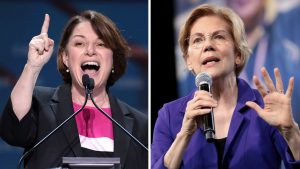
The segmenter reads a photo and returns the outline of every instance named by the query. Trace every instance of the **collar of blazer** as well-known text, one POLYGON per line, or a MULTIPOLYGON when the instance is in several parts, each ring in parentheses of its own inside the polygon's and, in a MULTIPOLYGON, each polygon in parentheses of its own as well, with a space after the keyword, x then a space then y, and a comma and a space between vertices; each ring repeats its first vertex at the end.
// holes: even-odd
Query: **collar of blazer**
MULTIPOLYGON (((51 107, 56 117, 57 121, 57 126, 74 113, 71 95, 71 84, 64 84, 59 86, 53 95, 52 100, 51 107)), ((132 134, 133 124, 134 126, 134 121, 132 117, 130 117, 130 111, 122 106, 124 104, 114 97, 109 94, 109 99, 112 112, 112 117, 121 125, 128 131, 132 134)), ((130 139, 117 125, 113 124, 114 138, 114 157, 120 157, 121 165, 124 166, 129 147, 130 139)), ((75 157, 81 157, 82 153, 75 119, 73 118, 67 123, 62 127, 65 138, 73 152, 75 157)))

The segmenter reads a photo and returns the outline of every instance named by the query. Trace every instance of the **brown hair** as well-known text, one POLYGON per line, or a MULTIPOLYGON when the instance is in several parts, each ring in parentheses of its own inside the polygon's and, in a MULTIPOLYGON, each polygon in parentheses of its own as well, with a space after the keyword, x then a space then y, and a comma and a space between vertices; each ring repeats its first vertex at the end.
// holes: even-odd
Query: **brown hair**
POLYGON ((109 49, 110 48, 113 52, 113 63, 114 73, 111 73, 108 79, 107 84, 107 88, 113 85, 115 81, 116 81, 122 76, 126 69, 127 65, 127 58, 129 54, 130 49, 126 41, 122 36, 120 32, 112 20, 102 14, 95 11, 87 10, 78 15, 71 18, 66 25, 62 34, 59 46, 57 58, 57 66, 60 73, 65 83, 71 83, 71 78, 70 73, 66 72, 67 68, 63 61, 63 52, 65 52, 70 37, 74 29, 78 24, 82 22, 89 21, 97 35, 102 39, 109 49))
POLYGON ((241 55, 241 64, 237 65, 236 68, 235 72, 237 76, 240 74, 246 64, 251 53, 251 49, 248 47, 248 43, 246 37, 245 31, 244 24, 240 17, 234 12, 230 9, 225 7, 218 7, 214 5, 206 4, 199 6, 192 11, 182 28, 179 35, 179 42, 181 49, 182 50, 184 59, 186 60, 187 58, 189 45, 187 39, 189 38, 191 29, 195 21, 200 18, 206 16, 217 16, 223 19, 229 26, 229 30, 231 35, 232 33, 235 49, 235 51, 241 55))

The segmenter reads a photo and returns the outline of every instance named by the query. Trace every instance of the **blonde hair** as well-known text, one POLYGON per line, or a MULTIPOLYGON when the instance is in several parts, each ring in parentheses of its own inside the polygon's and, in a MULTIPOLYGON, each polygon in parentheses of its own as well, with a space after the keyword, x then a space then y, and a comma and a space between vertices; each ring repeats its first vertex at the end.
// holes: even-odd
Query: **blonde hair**
POLYGON ((208 4, 204 4, 197 7, 192 11, 187 20, 181 29, 180 33, 179 34, 179 44, 185 60, 187 59, 188 51, 189 44, 188 43, 187 39, 189 38, 191 29, 195 21, 200 18, 206 16, 217 16, 223 19, 229 26, 229 32, 233 37, 234 44, 235 50, 241 57, 241 62, 238 66, 237 64, 235 72, 237 76, 239 75, 245 66, 251 53, 251 49, 248 47, 248 43, 246 37, 244 25, 243 21, 241 19, 235 12, 228 8, 224 7, 219 7, 214 5, 208 4))

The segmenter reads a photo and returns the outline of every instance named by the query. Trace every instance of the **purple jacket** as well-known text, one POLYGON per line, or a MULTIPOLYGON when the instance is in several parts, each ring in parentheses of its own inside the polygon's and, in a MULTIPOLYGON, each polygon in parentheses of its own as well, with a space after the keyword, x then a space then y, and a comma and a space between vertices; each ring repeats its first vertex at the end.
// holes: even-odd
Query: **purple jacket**
MULTIPOLYGON (((251 89, 249 85, 242 79, 238 79, 238 99, 230 125, 223 155, 223 169, 279 169, 283 159, 286 169, 300 169, 300 161, 295 161, 286 142, 279 132, 268 124, 262 119, 257 114, 254 110, 245 105, 246 101, 254 101, 260 105, 263 105, 263 100, 257 90, 251 89)), ((164 169, 163 160, 165 154, 171 145, 181 128, 187 102, 192 99, 195 90, 188 95, 169 103, 165 104, 159 112, 157 120, 154 129, 151 156, 151 168, 156 169, 164 169)), ((190 142, 185 151, 180 168, 193 169, 217 169, 218 167, 217 151, 214 144, 206 141, 201 129, 198 129, 191 138, 190 142)))

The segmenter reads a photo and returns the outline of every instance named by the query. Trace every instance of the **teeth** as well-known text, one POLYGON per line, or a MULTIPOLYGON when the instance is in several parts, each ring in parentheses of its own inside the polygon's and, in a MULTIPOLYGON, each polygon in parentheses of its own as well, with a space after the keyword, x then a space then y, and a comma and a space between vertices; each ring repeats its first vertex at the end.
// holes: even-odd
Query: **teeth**
POLYGON ((91 62, 93 61, 89 62, 85 62, 81 65, 83 66, 90 65, 98 66, 100 65, 96 62, 91 62))

